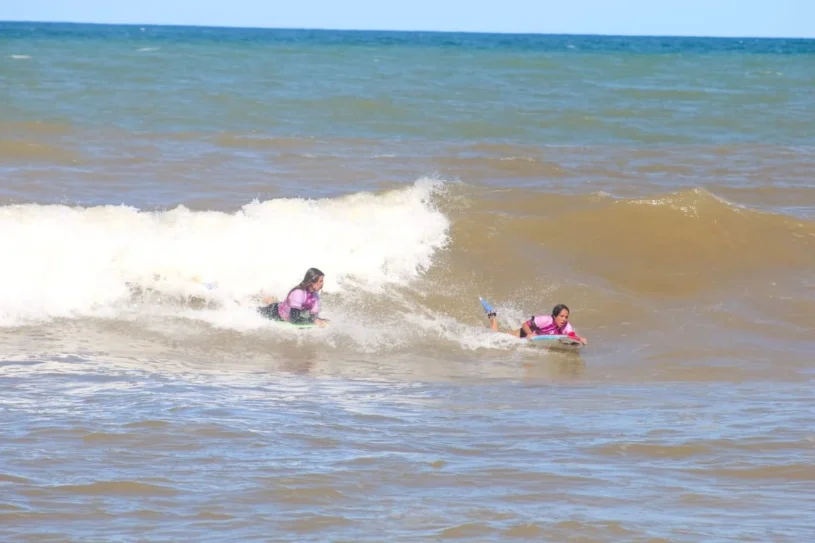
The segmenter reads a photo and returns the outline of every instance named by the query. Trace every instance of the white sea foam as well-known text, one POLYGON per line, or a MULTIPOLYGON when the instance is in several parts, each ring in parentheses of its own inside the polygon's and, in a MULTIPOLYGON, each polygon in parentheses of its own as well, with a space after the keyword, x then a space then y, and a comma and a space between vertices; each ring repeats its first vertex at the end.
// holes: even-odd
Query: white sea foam
MULTIPOLYGON (((139 302, 147 305, 161 298, 200 298, 216 307, 245 314, 253 296, 263 292, 279 297, 302 278, 307 268, 316 266, 326 273, 325 292, 340 292, 349 287, 374 289, 409 283, 430 267, 435 254, 448 243, 449 219, 434 205, 434 198, 444 186, 441 182, 423 178, 409 187, 381 194, 359 193, 335 199, 279 199, 249 203, 235 213, 192 211, 182 206, 168 211, 148 212, 125 206, 76 207, 32 204, 0 207, 0 250, 5 264, 0 268, 0 325, 11 326, 57 318, 91 316, 114 318, 122 311, 133 312, 133 293, 152 293, 139 302)), ((232 321, 202 310, 202 319, 232 321)), ((179 317, 195 313, 183 306, 178 309, 179 317)))

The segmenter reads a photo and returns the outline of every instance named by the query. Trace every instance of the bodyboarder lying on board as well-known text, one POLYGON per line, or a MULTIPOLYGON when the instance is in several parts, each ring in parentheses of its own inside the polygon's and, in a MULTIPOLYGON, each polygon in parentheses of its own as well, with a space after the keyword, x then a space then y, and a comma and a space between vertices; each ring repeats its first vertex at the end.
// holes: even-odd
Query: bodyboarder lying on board
POLYGON ((323 328, 329 320, 319 318, 320 306, 320 298, 319 291, 323 288, 324 274, 319 269, 310 268, 306 273, 301 283, 290 290, 284 301, 280 302, 269 296, 264 297, 264 306, 257 308, 264 317, 274 320, 288 322, 294 324, 314 324, 323 328))
MULTIPOLYGON (((577 335, 568 321, 570 312, 568 307, 564 304, 558 304, 553 309, 550 315, 542 315, 532 316, 529 320, 525 321, 519 329, 506 332, 516 337, 523 338, 541 335, 563 335, 574 339, 586 346, 587 340, 577 335)), ((490 310, 487 314, 490 324, 492 330, 499 331, 495 310, 490 310)))

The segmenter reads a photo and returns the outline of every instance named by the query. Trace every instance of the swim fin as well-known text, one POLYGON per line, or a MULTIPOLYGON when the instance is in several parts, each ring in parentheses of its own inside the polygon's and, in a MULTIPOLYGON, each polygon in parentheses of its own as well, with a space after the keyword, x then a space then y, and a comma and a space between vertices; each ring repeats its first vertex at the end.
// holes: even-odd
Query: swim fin
POLYGON ((485 300, 483 298, 479 297, 480 302, 488 317, 496 316, 496 312, 492 306, 485 300))

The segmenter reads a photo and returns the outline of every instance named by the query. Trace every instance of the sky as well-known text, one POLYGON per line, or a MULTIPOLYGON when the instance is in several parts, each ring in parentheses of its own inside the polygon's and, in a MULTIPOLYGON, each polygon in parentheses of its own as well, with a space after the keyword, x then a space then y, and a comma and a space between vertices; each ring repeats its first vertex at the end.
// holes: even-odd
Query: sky
POLYGON ((756 37, 815 37, 815 0, 439 0, 413 0, 398 2, 378 0, 140 0, 134 3, 112 0, 3 0, 0 4, 0 21, 45 21, 135 24, 164 24, 249 27, 355 29, 366 30, 423 30, 528 33, 756 37))

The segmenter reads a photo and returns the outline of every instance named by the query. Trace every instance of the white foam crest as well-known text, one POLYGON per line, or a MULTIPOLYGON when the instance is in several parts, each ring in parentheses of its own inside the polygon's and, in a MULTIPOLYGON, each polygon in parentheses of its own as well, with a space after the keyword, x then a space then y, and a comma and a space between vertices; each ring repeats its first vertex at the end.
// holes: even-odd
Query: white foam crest
POLYGON ((418 330, 422 330, 422 334, 426 336, 434 336, 458 344, 463 350, 475 351, 486 349, 497 349, 504 350, 525 346, 526 342, 505 333, 493 331, 488 326, 486 317, 482 326, 473 326, 469 324, 462 323, 447 315, 436 314, 431 317, 419 317, 415 315, 407 316, 405 320, 418 330))
POLYGON ((349 285, 373 289, 410 282, 430 267, 435 254, 448 243, 449 220, 434 204, 434 196, 445 187, 441 181, 421 179, 408 187, 381 194, 359 193, 335 199, 278 199, 251 203, 234 213, 192 211, 182 206, 168 211, 146 212, 126 206, 75 207, 31 204, 0 207, 0 251, 5 263, 0 269, 0 325, 11 326, 59 317, 95 316, 112 317, 124 303, 130 310, 134 290, 164 297, 199 298, 230 311, 251 306, 261 292, 281 297, 302 278, 308 267, 319 267, 326 275, 324 292, 340 292, 349 285))

